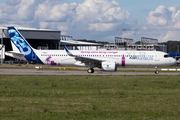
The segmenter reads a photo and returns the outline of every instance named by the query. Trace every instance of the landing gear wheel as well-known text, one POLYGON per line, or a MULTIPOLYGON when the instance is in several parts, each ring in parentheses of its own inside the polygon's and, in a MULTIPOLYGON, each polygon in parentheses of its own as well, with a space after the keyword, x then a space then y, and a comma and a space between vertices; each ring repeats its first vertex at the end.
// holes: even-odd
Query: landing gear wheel
POLYGON ((89 73, 94 73, 94 69, 92 68, 90 68, 86 71, 89 73))
POLYGON ((91 73, 94 73, 94 69, 93 68, 91 73))
POLYGON ((158 74, 159 72, 157 68, 157 65, 155 68, 155 74, 158 74))
POLYGON ((90 72, 93 70, 89 69, 87 71, 88 73, 92 73, 90 72))
POLYGON ((155 74, 158 74, 159 73, 158 69, 156 72, 155 70, 155 74))

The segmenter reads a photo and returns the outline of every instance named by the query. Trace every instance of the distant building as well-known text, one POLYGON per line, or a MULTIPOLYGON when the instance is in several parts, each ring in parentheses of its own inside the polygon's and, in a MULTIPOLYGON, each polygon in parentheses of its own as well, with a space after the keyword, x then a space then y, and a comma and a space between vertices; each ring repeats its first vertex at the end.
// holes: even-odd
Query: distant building
POLYGON ((135 44, 133 43, 133 39, 127 38, 115 37, 114 39, 114 43, 112 44, 107 44, 100 48, 102 49, 106 49, 111 50, 115 49, 120 50, 144 50, 155 51, 153 50, 167 52, 167 45, 162 45, 158 44, 158 39, 149 38, 143 37, 141 39, 141 44, 135 44))

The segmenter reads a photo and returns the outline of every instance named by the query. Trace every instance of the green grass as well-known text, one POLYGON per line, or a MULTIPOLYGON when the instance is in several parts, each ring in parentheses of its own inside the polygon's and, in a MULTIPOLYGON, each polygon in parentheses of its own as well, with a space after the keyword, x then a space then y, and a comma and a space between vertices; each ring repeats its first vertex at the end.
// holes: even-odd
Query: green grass
POLYGON ((150 119, 167 120, 172 119, 172 120, 180 118, 180 76, 111 76, 68 76, 33 76, 29 75, 25 76, 17 75, 0 75, 0 119, 5 120, 13 119, 14 120, 21 120, 28 119, 26 120, 53 119, 99 119, 129 119, 138 120, 140 119, 145 120, 150 119))

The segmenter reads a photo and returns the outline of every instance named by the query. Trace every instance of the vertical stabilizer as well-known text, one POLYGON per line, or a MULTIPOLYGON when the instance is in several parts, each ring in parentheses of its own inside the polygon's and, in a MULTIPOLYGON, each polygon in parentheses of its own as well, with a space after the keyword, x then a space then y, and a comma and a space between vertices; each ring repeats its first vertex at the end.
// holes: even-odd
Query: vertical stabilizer
POLYGON ((26 40, 16 28, 12 27, 8 27, 8 30, 12 46, 13 50, 13 51, 17 51, 17 49, 20 53, 24 54, 24 56, 28 61, 39 62, 37 63, 42 63, 42 62, 36 54, 35 51, 29 44, 26 40))

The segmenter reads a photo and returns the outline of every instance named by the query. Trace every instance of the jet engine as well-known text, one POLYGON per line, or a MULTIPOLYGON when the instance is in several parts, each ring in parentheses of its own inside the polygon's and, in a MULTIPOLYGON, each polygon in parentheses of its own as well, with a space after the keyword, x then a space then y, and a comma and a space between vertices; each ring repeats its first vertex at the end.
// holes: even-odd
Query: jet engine
POLYGON ((81 66, 86 66, 85 63, 80 62, 82 61, 78 61, 74 63, 74 65, 81 66))
POLYGON ((116 62, 110 61, 104 61, 106 62, 102 62, 101 65, 101 70, 106 71, 117 71, 117 67, 116 62))

